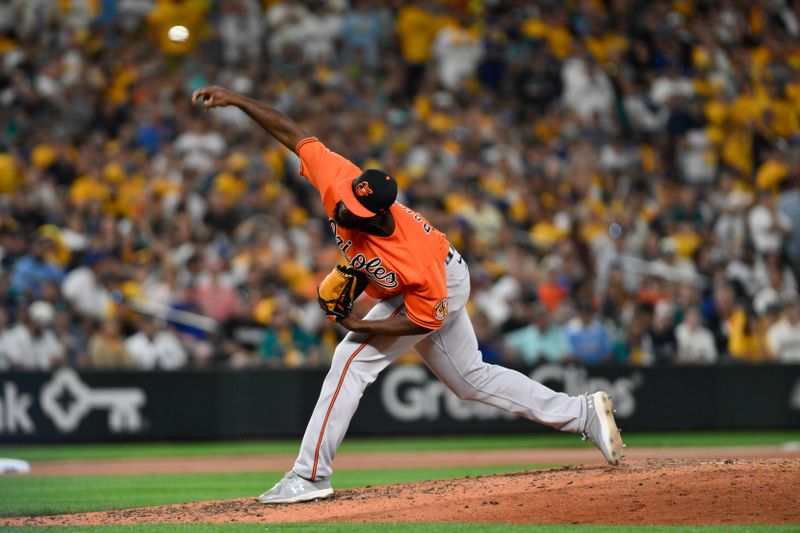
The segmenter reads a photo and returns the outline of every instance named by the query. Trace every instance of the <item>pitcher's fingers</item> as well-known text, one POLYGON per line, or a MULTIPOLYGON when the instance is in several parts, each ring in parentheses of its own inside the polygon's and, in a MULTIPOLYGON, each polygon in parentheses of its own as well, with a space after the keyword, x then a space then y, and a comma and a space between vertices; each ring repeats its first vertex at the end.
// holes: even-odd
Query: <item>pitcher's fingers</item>
POLYGON ((201 88, 196 90, 195 90, 192 96, 192 101, 193 103, 200 99, 204 97, 207 97, 209 93, 210 93, 209 88, 201 88))

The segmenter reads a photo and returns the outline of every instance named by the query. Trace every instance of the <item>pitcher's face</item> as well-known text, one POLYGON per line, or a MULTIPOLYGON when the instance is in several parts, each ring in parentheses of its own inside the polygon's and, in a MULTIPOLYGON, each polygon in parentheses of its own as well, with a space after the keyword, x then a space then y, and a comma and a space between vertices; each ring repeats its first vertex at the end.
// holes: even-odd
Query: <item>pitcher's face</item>
POLYGON ((369 220, 357 216, 351 213, 346 207, 342 201, 339 201, 336 206, 333 213, 333 218, 337 226, 348 229, 358 229, 365 221, 369 220))

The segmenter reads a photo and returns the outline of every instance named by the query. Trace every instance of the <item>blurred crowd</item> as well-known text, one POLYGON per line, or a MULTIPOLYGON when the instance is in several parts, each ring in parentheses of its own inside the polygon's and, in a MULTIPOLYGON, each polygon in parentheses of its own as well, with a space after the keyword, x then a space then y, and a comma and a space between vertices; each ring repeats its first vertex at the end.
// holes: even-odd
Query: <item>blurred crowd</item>
MULTIPOLYGON (((786 0, 658 1, 613 0, 372 2, 355 0, 265 1, 251 0, 0 0, 0 369, 44 369, 63 364, 89 368, 175 369, 188 367, 269 365, 295 367, 324 365, 344 331, 324 318, 316 303, 316 285, 339 258, 316 193, 297 173, 299 161, 235 108, 204 112, 189 102, 193 89, 216 83, 274 104, 331 147, 363 167, 385 168, 401 185, 400 201, 422 212, 467 257, 472 275, 471 311, 485 360, 513 365, 552 362, 647 365, 800 362, 800 134, 800 3, 786 0), (166 34, 173 24, 189 28, 187 41, 171 42, 166 34)), ((361 313, 372 304, 364 296, 356 305, 361 313)))

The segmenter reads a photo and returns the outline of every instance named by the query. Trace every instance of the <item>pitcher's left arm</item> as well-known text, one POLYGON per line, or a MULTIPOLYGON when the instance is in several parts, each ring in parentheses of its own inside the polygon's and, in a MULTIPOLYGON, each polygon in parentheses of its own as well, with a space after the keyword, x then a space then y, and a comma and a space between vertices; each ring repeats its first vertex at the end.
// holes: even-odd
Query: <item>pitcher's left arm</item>
POLYGON ((367 320, 358 318, 351 315, 338 322, 350 331, 371 335, 401 336, 412 335, 422 335, 434 331, 411 322, 403 313, 395 316, 382 319, 372 320, 367 320))

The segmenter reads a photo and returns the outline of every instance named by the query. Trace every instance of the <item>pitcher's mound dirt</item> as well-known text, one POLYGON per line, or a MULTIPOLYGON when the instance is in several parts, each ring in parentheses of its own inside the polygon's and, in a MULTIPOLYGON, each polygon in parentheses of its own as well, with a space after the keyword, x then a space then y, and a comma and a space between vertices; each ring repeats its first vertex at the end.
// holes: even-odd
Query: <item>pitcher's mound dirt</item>
POLYGON ((724 460, 714 461, 658 459, 632 462, 621 467, 578 467, 461 479, 339 490, 331 500, 284 506, 264 506, 253 498, 59 516, 0 519, 0 525, 84 525, 161 523, 304 522, 461 522, 540 524, 548 523, 641 524, 773 524, 800 523, 800 508, 797 504, 797 481, 800 477, 800 460, 724 460))

